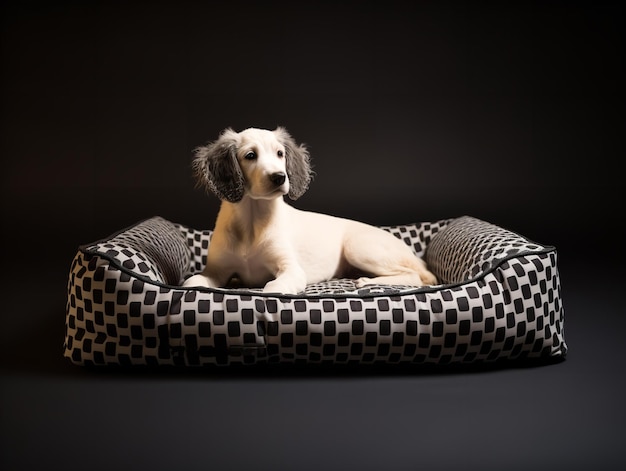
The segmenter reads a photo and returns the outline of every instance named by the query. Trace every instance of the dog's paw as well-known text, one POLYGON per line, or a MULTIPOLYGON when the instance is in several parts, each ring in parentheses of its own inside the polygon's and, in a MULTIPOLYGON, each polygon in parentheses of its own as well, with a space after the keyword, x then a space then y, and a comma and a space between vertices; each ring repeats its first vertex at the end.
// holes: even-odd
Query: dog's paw
POLYGON ((291 282, 287 282, 284 280, 275 279, 265 284, 263 291, 265 293, 269 293, 292 294, 296 294, 304 290, 304 288, 300 289, 296 284, 291 282))
POLYGON ((423 271, 422 270, 419 274, 422 281, 424 285, 437 285, 438 281, 435 275, 431 272, 427 270, 423 271))
POLYGON ((357 279, 356 279, 354 283, 357 288, 362 288, 369 284, 372 284, 372 279, 367 277, 362 277, 357 279))
POLYGON ((183 287, 203 287, 208 288, 212 287, 209 278, 203 275, 195 274, 183 282, 183 287))
POLYGON ((293 294, 297 294, 297 292, 294 288, 289 286, 284 283, 278 282, 274 280, 269 282, 264 286, 263 291, 265 293, 293 294))

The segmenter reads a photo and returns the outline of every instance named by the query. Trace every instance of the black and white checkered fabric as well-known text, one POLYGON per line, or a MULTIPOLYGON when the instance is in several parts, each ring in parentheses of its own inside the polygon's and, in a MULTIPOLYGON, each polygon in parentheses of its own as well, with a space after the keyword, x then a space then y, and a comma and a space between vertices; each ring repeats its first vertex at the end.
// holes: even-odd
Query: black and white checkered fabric
POLYGON ((431 287, 371 286, 357 290, 352 280, 343 279, 310 285, 301 295, 266 295, 258 290, 183 288, 180 283, 187 277, 203 269, 212 231, 199 231, 156 217, 142 222, 100 242, 80 247, 73 261, 69 277, 66 319, 65 356, 78 365, 222 365, 284 362, 358 364, 387 363, 439 364, 485 362, 507 359, 564 357, 567 351, 563 329, 563 311, 555 248, 532 243, 523 237, 482 221, 467 216, 455 219, 386 228, 422 255, 443 284, 431 287))

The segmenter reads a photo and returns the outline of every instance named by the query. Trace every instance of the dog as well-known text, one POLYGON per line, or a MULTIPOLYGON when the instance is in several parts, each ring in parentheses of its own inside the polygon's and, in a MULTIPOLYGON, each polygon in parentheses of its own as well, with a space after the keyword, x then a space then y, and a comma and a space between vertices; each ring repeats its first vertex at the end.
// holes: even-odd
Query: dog
POLYGON ((195 149, 192 167, 198 185, 213 192, 222 200, 208 250, 206 267, 201 274, 193 275, 184 282, 184 287, 227 287, 235 279, 241 287, 262 288, 265 293, 298 294, 308 285, 336 278, 352 277, 355 272, 363 276, 354 281, 358 288, 371 284, 420 286, 437 284, 437 279, 408 245, 385 230, 360 222, 319 213, 299 210, 286 203, 284 195, 295 201, 307 190, 313 174, 308 150, 304 144, 298 144, 282 126, 272 130, 252 128, 237 132, 227 127, 217 140, 195 149))

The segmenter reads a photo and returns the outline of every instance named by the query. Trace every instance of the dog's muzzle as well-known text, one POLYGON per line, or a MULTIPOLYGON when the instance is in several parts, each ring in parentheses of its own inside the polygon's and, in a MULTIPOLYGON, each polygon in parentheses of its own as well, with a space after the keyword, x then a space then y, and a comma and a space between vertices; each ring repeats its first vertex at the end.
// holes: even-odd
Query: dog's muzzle
POLYGON ((283 172, 277 172, 270 175, 269 178, 272 183, 278 187, 284 184, 286 180, 287 175, 283 172))

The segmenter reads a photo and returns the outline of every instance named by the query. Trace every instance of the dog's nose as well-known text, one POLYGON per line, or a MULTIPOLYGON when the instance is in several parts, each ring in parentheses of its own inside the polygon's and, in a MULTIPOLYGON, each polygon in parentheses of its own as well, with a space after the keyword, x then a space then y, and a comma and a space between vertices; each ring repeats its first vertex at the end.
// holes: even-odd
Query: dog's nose
POLYGON ((271 182, 277 186, 283 185, 286 180, 286 174, 283 172, 278 172, 271 174, 269 177, 271 182))

